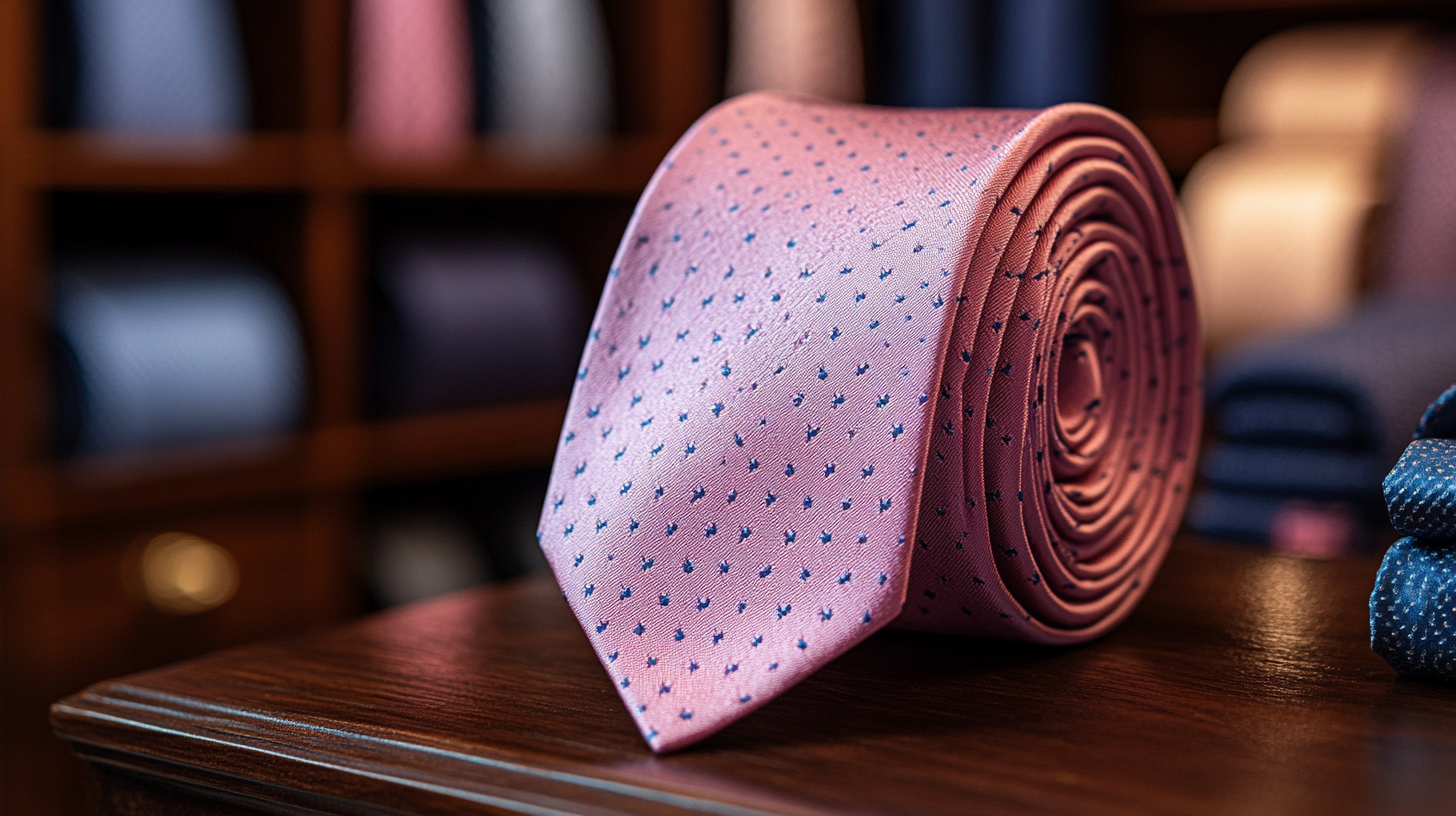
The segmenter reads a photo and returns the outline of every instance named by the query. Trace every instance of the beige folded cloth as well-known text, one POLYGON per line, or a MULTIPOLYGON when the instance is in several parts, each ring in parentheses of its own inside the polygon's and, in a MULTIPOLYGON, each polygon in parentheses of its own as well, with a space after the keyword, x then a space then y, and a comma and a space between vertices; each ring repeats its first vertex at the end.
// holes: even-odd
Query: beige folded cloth
POLYGON ((733 0, 731 15, 731 31, 727 90, 730 95, 757 90, 778 90, 842 101, 861 101, 864 94, 863 58, 858 11, 854 0, 733 0))
POLYGON ((1181 190, 1195 254, 1194 276, 1207 344, 1217 347, 1242 337, 1315 325, 1332 319, 1348 309, 1358 295, 1371 216, 1383 198, 1382 169, 1387 143, 1404 123, 1422 40, 1415 27, 1400 25, 1334 25, 1300 29, 1269 38, 1247 53, 1226 86, 1220 114, 1220 130, 1227 142, 1198 161, 1181 190))

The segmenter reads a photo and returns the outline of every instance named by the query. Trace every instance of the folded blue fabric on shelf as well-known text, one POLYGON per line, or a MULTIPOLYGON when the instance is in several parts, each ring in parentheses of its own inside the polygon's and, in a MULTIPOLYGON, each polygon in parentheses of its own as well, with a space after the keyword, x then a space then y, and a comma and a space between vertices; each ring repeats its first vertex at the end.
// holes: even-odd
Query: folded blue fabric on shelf
POLYGON ((1442 394, 1424 414, 1412 443, 1386 478, 1383 487, 1392 526, 1408 536, 1396 542, 1385 555, 1370 600, 1371 648, 1403 675, 1456 681, 1456 438, 1456 391, 1456 385, 1442 394))
POLYGON ((1204 452, 1201 464, 1201 474, 1208 485, 1236 492, 1241 491, 1273 496, 1298 496, 1314 499, 1335 499, 1372 494, 1384 471, 1369 453, 1332 449, 1225 443, 1212 445, 1204 452))
POLYGON ((305 367, 302 341, 285 293, 265 273, 242 261, 209 256, 158 256, 148 257, 64 260, 58 264, 54 324, 60 348, 58 432, 62 454, 84 455, 141 450, 264 436, 293 430, 305 409, 305 367))
POLYGON ((1102 0, 1002 0, 995 8, 995 41, 992 83, 992 104, 999 107, 1040 107, 1072 101, 1100 101, 1102 88, 1103 40, 1107 4, 1102 0))
MULTIPOLYGON (((1372 297, 1340 323, 1320 329, 1260 340, 1230 351, 1214 366, 1209 383, 1210 414, 1218 436, 1203 458, 1200 471, 1205 483, 1189 508, 1188 527, 1202 534, 1270 542, 1283 504, 1294 502, 1308 510, 1311 501, 1369 522, 1379 511, 1379 477, 1397 459, 1410 434, 1410 418, 1418 415, 1431 395, 1456 378, 1456 300, 1448 296, 1386 296, 1372 297)), ((1331 549, 1348 548, 1352 542, 1334 542, 1331 549)))

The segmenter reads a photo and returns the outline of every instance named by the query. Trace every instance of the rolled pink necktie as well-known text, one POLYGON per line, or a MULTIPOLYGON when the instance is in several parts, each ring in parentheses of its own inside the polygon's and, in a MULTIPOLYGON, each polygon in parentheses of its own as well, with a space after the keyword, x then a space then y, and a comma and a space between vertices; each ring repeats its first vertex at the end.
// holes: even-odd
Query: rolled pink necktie
POLYGON ((578 373, 538 534, 566 597, 646 739, 658 752, 683 747, 746 715, 888 623, 906 628, 1056 644, 1082 643, 1108 632, 1133 610, 1159 566, 1184 507, 1201 416, 1200 342, 1170 182, 1144 139, 1121 116, 1090 105, 1066 105, 1042 110, 910 110, 831 104, 772 93, 729 100, 703 116, 674 147, 647 187, 614 261, 578 373))
POLYGON ((362 149, 373 159, 396 162, 426 162, 450 159, 468 144, 473 114, 468 19, 462 0, 354 0, 352 21, 353 77, 352 117, 355 134, 362 149))

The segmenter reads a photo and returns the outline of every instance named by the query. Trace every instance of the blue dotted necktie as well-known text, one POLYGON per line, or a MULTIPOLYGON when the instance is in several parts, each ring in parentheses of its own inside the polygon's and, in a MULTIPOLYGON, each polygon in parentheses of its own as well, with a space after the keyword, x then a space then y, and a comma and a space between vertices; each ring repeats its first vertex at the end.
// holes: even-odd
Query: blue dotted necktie
POLYGON ((1406 675, 1456 681, 1456 385, 1441 395, 1424 414, 1413 441, 1384 482, 1384 493, 1393 527, 1407 535, 1390 548, 1380 568, 1370 602, 1372 648, 1396 670, 1406 675))

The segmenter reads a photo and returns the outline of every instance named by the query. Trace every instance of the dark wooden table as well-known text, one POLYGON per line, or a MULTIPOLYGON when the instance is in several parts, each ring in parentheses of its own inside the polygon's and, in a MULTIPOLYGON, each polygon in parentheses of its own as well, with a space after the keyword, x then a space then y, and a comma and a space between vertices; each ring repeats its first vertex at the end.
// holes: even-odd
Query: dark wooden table
POLYGON ((1145 602, 1126 625, 1101 643, 1060 650, 884 631, 765 708, 696 747, 661 758, 648 752, 553 584, 540 579, 464 593, 379 615, 335 630, 230 651, 93 687, 54 706, 54 727, 93 768, 97 803, 105 813, 712 813, 1307 813, 1311 814, 1456 812, 1456 689, 1400 680, 1369 650, 1366 607, 1376 561, 1320 562, 1212 547, 1180 541, 1145 602))

